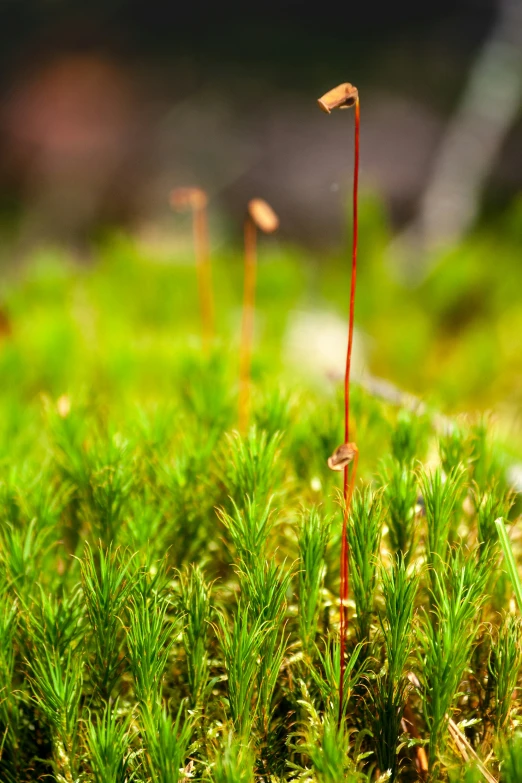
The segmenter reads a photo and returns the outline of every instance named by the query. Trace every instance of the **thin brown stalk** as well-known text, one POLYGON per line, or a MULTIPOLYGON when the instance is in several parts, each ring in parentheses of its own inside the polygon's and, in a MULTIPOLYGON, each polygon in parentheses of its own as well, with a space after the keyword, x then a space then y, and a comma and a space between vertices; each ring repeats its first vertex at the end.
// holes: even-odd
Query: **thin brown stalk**
POLYGON ((279 220, 271 207, 264 201, 260 199, 254 199, 249 202, 247 215, 244 225, 244 287, 240 355, 239 398, 238 423, 240 432, 245 433, 248 427, 250 412, 252 347, 254 327, 255 295, 257 268, 257 229, 270 234, 278 228, 279 220))
POLYGON ((239 413, 239 431, 245 432, 248 425, 250 406, 250 379, 255 299, 255 288, 257 265, 256 253, 257 243, 257 235, 256 226, 248 216, 244 225, 244 286, 241 343, 240 350, 239 413))
POLYGON ((192 213, 193 227, 193 235, 198 283, 198 287, 201 317, 203 342, 204 349, 208 352, 214 336, 214 308, 212 290, 211 271, 209 247, 207 205, 208 200, 205 192, 198 188, 192 187, 190 188, 177 188, 171 192, 170 201, 174 209, 179 210, 190 209, 192 213))
POLYGON ((462 757, 466 762, 471 758, 485 779, 490 783, 498 783, 498 781, 487 769, 469 742, 464 734, 455 722, 450 717, 449 722, 449 730, 451 735, 454 740, 458 750, 462 757))

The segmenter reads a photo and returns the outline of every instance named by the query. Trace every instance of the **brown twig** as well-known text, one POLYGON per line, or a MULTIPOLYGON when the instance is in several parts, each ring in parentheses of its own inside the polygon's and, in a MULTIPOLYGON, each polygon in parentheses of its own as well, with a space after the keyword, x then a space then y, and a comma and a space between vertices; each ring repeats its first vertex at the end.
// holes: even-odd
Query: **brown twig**
POLYGON ((469 742, 464 734, 455 722, 450 717, 449 722, 449 731, 464 761, 467 761, 471 758, 485 779, 490 783, 498 783, 497 779, 489 772, 469 742))

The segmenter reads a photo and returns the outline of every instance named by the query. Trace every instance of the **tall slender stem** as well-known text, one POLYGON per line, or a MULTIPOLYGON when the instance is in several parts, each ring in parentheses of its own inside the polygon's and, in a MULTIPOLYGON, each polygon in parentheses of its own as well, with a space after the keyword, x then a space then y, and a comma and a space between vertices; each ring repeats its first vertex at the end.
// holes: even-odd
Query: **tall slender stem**
POLYGON ((193 236, 198 284, 198 291, 201 317, 202 339, 204 350, 208 353, 214 334, 214 314, 209 247, 207 210, 208 196, 202 189, 195 187, 180 187, 171 191, 170 198, 171 206, 177 211, 191 210, 192 214, 193 236))
POLYGON ((250 405, 250 380, 252 347, 255 295, 256 273, 257 260, 256 255, 256 241, 257 233, 255 224, 251 218, 247 216, 244 227, 244 289, 242 327, 240 354, 239 420, 239 430, 244 433, 248 425, 250 405))
POLYGON ((203 339, 204 348, 208 351, 213 337, 214 319, 210 263, 207 214, 206 206, 198 206, 193 209, 193 228, 199 293, 201 312, 203 339))
MULTIPOLYGON (((347 624, 346 619, 349 594, 349 557, 347 535, 347 528, 358 463, 358 453, 356 450, 353 463, 344 466, 343 494, 343 515, 340 570, 340 645, 339 722, 343 715, 345 663, 345 649, 347 624)), ((344 443, 349 444, 350 422, 350 379, 353 338, 356 282, 357 262, 358 230, 358 188, 359 166, 360 106, 358 96, 355 102, 354 160, 353 179, 353 221, 351 282, 348 339, 344 385, 345 436, 344 443)))
POLYGON ((345 411, 345 443, 349 443, 349 439, 350 383, 351 362, 353 343, 355 300, 357 265, 358 227, 358 190, 359 168, 359 147, 360 125, 360 105, 358 97, 355 103, 354 163, 353 172, 353 219, 351 280, 348 341, 344 385, 345 411))

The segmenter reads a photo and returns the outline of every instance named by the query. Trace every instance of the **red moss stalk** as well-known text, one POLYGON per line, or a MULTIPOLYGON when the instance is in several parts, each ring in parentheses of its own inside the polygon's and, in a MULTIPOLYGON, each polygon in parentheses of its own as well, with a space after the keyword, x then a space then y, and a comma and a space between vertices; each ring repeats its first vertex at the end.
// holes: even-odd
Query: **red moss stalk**
POLYGON ((339 693, 339 721, 343 719, 344 703, 345 653, 347 630, 347 607, 349 596, 349 556, 347 534, 347 528, 357 471, 359 453, 355 443, 350 443, 350 380, 353 339, 357 266, 358 226, 358 189, 359 167, 360 107, 357 88, 347 82, 333 89, 318 100, 319 107, 328 114, 335 108, 343 109, 355 107, 355 126, 353 184, 353 221, 351 278, 348 337, 344 384, 344 442, 328 460, 329 466, 335 470, 343 470, 343 515, 340 564, 340 670, 339 693))

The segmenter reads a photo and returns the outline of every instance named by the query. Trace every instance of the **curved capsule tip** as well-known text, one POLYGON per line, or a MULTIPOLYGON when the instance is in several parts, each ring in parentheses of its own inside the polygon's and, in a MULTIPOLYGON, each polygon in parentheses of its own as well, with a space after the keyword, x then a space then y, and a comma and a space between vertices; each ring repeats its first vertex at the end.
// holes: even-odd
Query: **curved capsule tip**
POLYGON ((265 233, 272 233, 279 227, 279 219, 278 217, 272 208, 265 200, 256 198, 251 200, 248 205, 248 213, 256 227, 265 233))
POLYGON ((332 110, 337 108, 342 109, 352 108, 356 103, 358 99, 358 91, 356 87, 349 83, 343 83, 329 91, 319 98, 317 102, 322 111, 330 115, 332 110))
POLYGON ((206 207, 208 200, 207 195, 204 190, 197 187, 180 187, 171 191, 170 196, 170 203, 173 209, 177 210, 194 209, 203 209, 206 207))

